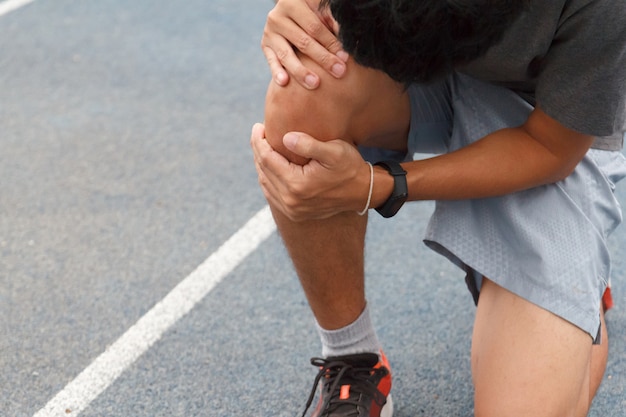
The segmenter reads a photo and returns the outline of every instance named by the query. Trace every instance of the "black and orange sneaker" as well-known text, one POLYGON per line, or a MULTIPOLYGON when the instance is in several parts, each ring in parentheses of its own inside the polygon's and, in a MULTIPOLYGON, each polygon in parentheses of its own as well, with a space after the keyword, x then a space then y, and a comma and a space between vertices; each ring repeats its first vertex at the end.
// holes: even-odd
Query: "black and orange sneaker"
POLYGON ((348 356, 330 357, 325 359, 317 358, 311 359, 311 364, 320 368, 313 386, 302 417, 306 416, 315 396, 318 383, 322 380, 321 393, 318 404, 311 417, 392 417, 393 407, 389 393, 391 388, 391 371, 385 356, 381 352, 381 360, 377 354, 369 353, 346 355, 348 356))

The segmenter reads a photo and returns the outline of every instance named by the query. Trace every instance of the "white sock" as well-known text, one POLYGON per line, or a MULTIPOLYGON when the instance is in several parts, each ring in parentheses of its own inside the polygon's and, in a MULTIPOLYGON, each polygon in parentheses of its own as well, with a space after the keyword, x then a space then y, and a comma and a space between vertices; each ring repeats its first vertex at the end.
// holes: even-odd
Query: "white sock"
POLYGON ((317 323, 318 332, 322 343, 322 357, 349 355, 357 353, 364 353, 368 352, 373 353, 380 354, 381 346, 371 321, 367 304, 360 316, 352 323, 342 328, 335 330, 328 330, 324 329, 317 323))

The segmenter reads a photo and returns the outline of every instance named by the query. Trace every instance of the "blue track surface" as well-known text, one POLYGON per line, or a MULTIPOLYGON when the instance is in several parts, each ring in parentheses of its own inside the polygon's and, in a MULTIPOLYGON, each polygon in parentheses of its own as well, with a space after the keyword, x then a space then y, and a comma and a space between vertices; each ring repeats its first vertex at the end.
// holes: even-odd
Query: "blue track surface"
MULTIPOLYGON (((0 417, 31 417, 266 204, 259 190, 248 143, 251 124, 262 120, 264 91, 270 76, 258 43, 271 1, 189 0, 174 3, 160 0, 38 0, 0 18, 0 417)), ((320 354, 311 315, 277 234, 269 238, 88 406, 81 416, 295 416, 301 413, 315 371, 307 358, 320 354)), ((433 203, 419 203, 408 206, 391 222, 372 216, 367 253, 368 293, 374 319, 394 370, 395 417, 472 416, 469 346, 474 309, 460 271, 422 246, 421 237, 433 203)), ((626 416, 626 230, 621 227, 611 242, 615 260, 613 281, 616 306, 608 315, 612 353, 605 378, 590 416, 626 416)), ((626 204, 626 186, 619 184, 618 197, 626 204)))

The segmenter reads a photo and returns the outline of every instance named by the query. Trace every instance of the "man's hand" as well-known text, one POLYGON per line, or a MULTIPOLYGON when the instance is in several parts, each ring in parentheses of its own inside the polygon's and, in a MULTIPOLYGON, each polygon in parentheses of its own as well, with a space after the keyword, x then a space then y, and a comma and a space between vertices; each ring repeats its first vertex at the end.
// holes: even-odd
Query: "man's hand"
POLYGON ((279 0, 274 8, 269 12, 264 30, 261 46, 270 67, 273 78, 278 85, 285 86, 289 81, 290 76, 305 88, 314 89, 318 87, 320 81, 319 76, 305 67, 297 57, 294 48, 308 56, 337 78, 342 77, 346 69, 345 63, 348 59, 348 55, 342 48, 336 36, 337 26, 328 9, 318 10, 319 0, 279 0))
POLYGON ((327 218, 344 211, 361 211, 368 195, 370 174, 369 168, 355 147, 341 140, 325 142, 319 141, 306 134, 292 132, 285 135, 283 142, 289 150, 306 158, 311 158, 310 162, 304 165, 299 165, 291 163, 279 153, 273 150, 264 137, 264 125, 258 123, 252 128, 251 144, 261 187, 269 203, 293 221, 327 218))

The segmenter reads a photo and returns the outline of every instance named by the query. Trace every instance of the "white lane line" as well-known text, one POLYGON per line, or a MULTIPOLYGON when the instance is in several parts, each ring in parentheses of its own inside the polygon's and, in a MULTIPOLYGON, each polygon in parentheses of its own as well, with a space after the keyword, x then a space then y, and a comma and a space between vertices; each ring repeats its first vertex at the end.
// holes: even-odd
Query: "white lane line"
POLYGON ((172 326, 195 306, 200 301, 226 276, 275 231, 275 226, 268 205, 253 217, 227 241, 130 328, 114 343, 40 410, 33 417, 65 417, 78 415, 161 337, 172 326))
POLYGON ((0 16, 7 14, 34 1, 35 0, 7 0, 1 3, 0 4, 0 16))

